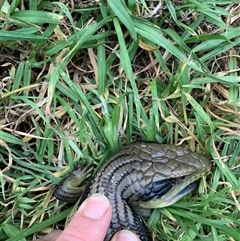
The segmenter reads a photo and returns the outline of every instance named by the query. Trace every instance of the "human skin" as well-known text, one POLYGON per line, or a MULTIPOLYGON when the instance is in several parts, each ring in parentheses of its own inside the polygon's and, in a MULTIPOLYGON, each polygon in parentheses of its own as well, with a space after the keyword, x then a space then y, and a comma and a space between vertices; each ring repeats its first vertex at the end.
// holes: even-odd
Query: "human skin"
MULTIPOLYGON (((57 230, 39 239, 33 240, 36 241, 90 241, 103 241, 107 231, 110 221, 112 217, 112 210, 111 205, 108 199, 104 195, 98 194, 94 194, 86 199, 75 214, 70 222, 64 230, 65 231, 61 231, 57 230)), ((135 234, 128 230, 123 230, 116 233, 113 237, 111 241, 141 241, 135 234)))

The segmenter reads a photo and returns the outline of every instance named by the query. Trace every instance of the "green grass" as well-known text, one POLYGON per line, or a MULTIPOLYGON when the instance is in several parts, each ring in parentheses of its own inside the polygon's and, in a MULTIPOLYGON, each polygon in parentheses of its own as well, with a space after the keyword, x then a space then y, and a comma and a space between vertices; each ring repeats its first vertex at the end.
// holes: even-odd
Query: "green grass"
POLYGON ((138 140, 144 140, 187 145, 192 150, 206 154, 212 161, 214 166, 210 174, 200 181, 198 189, 172 206, 154 211, 148 222, 158 240, 200 240, 211 241, 240 240, 240 206, 239 202, 240 178, 240 98, 239 94, 240 48, 240 1, 229 1, 225 0, 211 1, 190 0, 180 1, 164 1, 160 9, 154 15, 149 12, 156 10, 158 1, 152 7, 150 1, 141 0, 137 1, 109 0, 82 6, 72 6, 64 1, 8 1, 0 1, 0 44, 1 48, 0 67, 0 239, 9 241, 28 240, 48 232, 62 224, 69 211, 65 204, 57 202, 53 196, 53 188, 63 175, 70 171, 76 162, 86 161, 92 163, 96 170, 113 153, 127 143, 138 140))

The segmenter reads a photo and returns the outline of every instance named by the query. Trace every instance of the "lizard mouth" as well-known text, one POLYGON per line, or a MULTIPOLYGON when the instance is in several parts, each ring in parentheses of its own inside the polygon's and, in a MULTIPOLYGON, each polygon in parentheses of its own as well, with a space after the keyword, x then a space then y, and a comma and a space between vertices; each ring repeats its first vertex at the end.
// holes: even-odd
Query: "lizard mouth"
POLYGON ((192 191, 196 188, 197 184, 196 180, 202 177, 206 172, 202 172, 194 175, 194 174, 187 176, 175 179, 175 182, 173 186, 162 195, 151 200, 148 200, 144 202, 140 202, 139 205, 144 208, 148 208, 149 209, 166 207, 171 205, 175 203, 184 196, 192 191))
POLYGON ((171 205, 172 204, 176 202, 184 196, 194 190, 196 187, 197 186, 196 181, 192 183, 191 183, 184 188, 179 192, 174 195, 170 196, 170 197, 165 199, 163 203, 164 205, 162 207, 171 205))

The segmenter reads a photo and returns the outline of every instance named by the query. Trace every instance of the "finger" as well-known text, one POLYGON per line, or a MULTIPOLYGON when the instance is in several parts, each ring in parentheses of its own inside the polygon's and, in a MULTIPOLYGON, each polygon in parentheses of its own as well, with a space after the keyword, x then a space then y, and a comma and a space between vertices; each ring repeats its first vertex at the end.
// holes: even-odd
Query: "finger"
POLYGON ((132 232, 128 230, 122 230, 118 232, 113 236, 113 237, 111 241, 140 241, 140 239, 132 232))
POLYGON ((48 234, 42 238, 34 240, 35 241, 56 241, 57 239, 60 235, 62 231, 58 230, 56 230, 48 234))
POLYGON ((56 241, 65 241, 69 240, 74 241, 94 241, 98 240, 103 241, 112 216, 112 212, 111 205, 108 199, 104 196, 100 194, 93 194, 92 196, 85 200, 78 210, 74 216, 71 221, 56 241))

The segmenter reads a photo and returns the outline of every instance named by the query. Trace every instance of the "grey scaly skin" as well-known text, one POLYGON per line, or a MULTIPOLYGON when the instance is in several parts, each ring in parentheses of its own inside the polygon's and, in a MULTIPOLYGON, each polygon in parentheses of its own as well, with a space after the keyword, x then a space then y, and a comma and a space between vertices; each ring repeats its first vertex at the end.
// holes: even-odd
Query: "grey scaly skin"
MULTIPOLYGON (((79 203, 80 205, 86 198, 95 193, 100 193, 105 195, 111 203, 113 210, 113 216, 104 241, 109 241, 115 232, 119 230, 126 229, 133 231, 139 236, 141 241, 148 241, 152 240, 151 235, 141 216, 143 213, 146 219, 150 213, 146 209, 158 208, 171 205, 177 201, 196 187, 195 181, 211 169, 211 163, 205 156, 193 152, 183 147, 172 145, 163 145, 155 143, 138 142, 132 143, 126 146, 109 159, 99 170, 91 181, 85 188, 79 203)), ((66 201, 73 201, 80 195, 75 193, 78 188, 74 187, 71 189, 70 185, 65 188, 69 182, 73 178, 72 174, 59 184, 55 192, 55 196, 59 199, 66 201)), ((78 173, 74 178, 78 179, 77 175, 83 179, 86 170, 78 173)), ((77 183, 74 179, 73 183, 77 183)))

